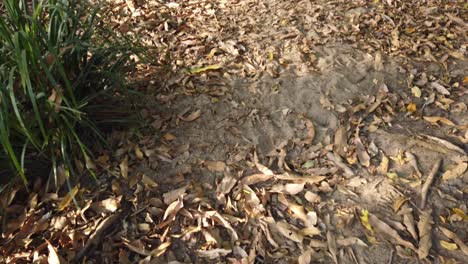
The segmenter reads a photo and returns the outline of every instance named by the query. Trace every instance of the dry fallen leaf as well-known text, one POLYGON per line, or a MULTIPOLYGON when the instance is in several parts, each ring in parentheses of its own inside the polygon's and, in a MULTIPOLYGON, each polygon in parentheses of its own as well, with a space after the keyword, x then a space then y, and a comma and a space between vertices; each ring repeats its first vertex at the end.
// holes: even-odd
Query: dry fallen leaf
POLYGON ((298 264, 310 264, 311 262, 312 255, 315 253, 315 250, 311 248, 309 248, 303 252, 298 258, 298 264))
POLYGON ((457 244, 448 242, 443 240, 440 240, 440 243, 441 247, 442 247, 450 251, 453 251, 458 249, 458 248, 457 244))
POLYGON ((163 194, 164 203, 167 205, 169 205, 170 204, 184 195, 189 185, 186 185, 181 187, 170 191, 163 194))
POLYGON ((217 70, 222 68, 222 66, 218 64, 214 64, 216 65, 210 65, 202 67, 195 67, 188 69, 189 73, 194 74, 200 73, 211 70, 217 70))
POLYGON ((268 175, 266 174, 252 174, 254 175, 250 175, 242 179, 242 183, 246 185, 251 185, 262 182, 267 181, 275 177, 274 176, 273 174, 268 175))
POLYGON ((94 202, 91 206, 90 208, 97 213, 110 213, 114 212, 119 208, 122 197, 123 196, 120 196, 116 197, 112 197, 98 202, 94 202))
POLYGON ((446 118, 437 116, 424 116, 423 118, 427 121, 433 124, 437 124, 439 122, 449 126, 455 126, 457 125, 450 120, 446 118))
POLYGON ((432 226, 433 222, 432 217, 432 210, 426 210, 421 213, 420 219, 418 223, 419 237, 420 237, 418 250, 417 251, 419 259, 425 259, 429 254, 429 252, 432 246, 432 226))
POLYGON ((121 174, 122 177, 126 179, 128 178, 128 156, 125 156, 125 157, 121 162, 119 165, 121 174))
POLYGON ((199 256, 204 258, 213 259, 214 259, 226 256, 232 252, 232 250, 223 249, 221 248, 216 248, 218 249, 204 250, 198 250, 196 251, 199 256))
POLYGON ((363 166, 368 167, 370 166, 370 157, 366 149, 362 143, 361 139, 358 136, 357 138, 356 136, 355 141, 357 152, 357 154, 359 161, 363 166))
POLYGON ((338 264, 338 259, 337 255, 338 251, 337 248, 335 235, 329 230, 328 230, 326 235, 327 239, 328 250, 330 253, 335 263, 336 264, 338 264))
POLYGON ((276 226, 279 232, 285 237, 293 241, 301 244, 304 238, 302 234, 300 234, 299 230, 294 226, 284 221, 281 221, 276 223, 276 226))
POLYGON ((414 250, 416 250, 413 244, 405 240, 399 235, 397 231, 387 224, 379 219, 373 214, 369 214, 368 221, 375 231, 386 235, 392 239, 398 244, 407 248, 414 250))
POLYGON ((270 191, 273 192, 282 193, 291 195, 295 195, 303 191, 305 183, 292 183, 288 184, 277 184, 272 186, 270 191))
POLYGON ((79 190, 79 185, 76 185, 71 191, 67 193, 65 197, 64 197, 58 206, 58 211, 61 211, 65 209, 70 203, 74 198, 78 192, 79 190))
POLYGON ((163 217, 163 221, 167 219, 173 219, 179 211, 181 209, 184 207, 183 200, 184 199, 179 198, 179 199, 171 203, 166 210, 163 217))
POLYGON ((49 251, 48 259, 48 264, 58 264, 62 263, 58 254, 56 250, 50 242, 46 240, 47 242, 47 247, 49 251))
POLYGON ((188 122, 194 121, 194 120, 198 119, 201 115, 201 110, 199 109, 195 111, 186 116, 182 114, 178 116, 181 120, 188 122))
POLYGON ((458 178, 459 177, 464 174, 468 167, 468 163, 466 162, 462 162, 459 164, 454 168, 450 170, 445 171, 442 176, 443 181, 447 181, 458 178))
POLYGON ((456 234, 448 229, 441 226, 438 227, 441 232, 450 239, 454 241, 465 255, 468 256, 468 247, 463 241, 463 240, 458 237, 457 234, 456 234))
POLYGON ((430 84, 432 88, 436 89, 437 91, 438 92, 443 95, 450 95, 450 92, 443 86, 437 82, 433 82, 430 84))
POLYGON ((226 166, 227 165, 223 162, 221 161, 204 161, 203 164, 205 167, 211 171, 216 172, 222 172, 225 170, 226 166))
POLYGON ((304 117, 303 118, 305 121, 306 122, 307 134, 306 138, 300 142, 301 144, 308 145, 312 144, 313 141, 315 137, 315 127, 312 121, 304 117))

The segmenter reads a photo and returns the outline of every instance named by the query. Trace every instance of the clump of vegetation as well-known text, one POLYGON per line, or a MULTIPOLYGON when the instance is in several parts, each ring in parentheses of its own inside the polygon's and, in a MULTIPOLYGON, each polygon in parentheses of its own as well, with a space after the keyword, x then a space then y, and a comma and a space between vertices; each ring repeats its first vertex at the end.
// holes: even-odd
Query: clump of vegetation
POLYGON ((0 158, 0 167, 8 163, 9 173, 18 174, 26 184, 29 177, 36 173, 32 168, 40 162, 40 166, 47 165, 57 178, 57 167, 63 167, 67 177, 74 174, 82 167, 92 168, 90 161, 92 155, 85 138, 104 139, 97 125, 98 112, 103 108, 116 107, 105 103, 122 93, 124 77, 130 68, 132 48, 125 39, 119 37, 99 24, 98 8, 87 1, 49 0, 3 0, 0 9, 0 139, 4 154, 0 158))

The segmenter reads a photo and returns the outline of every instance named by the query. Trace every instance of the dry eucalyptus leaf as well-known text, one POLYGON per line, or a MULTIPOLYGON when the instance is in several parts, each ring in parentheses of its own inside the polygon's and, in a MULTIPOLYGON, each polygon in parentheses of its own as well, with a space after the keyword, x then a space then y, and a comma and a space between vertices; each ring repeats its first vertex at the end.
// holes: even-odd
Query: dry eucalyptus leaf
POLYGON ((181 209, 184 207, 183 201, 184 200, 180 198, 170 204, 166 210, 163 217, 163 221, 167 219, 173 219, 179 211, 181 209))
POLYGON ((56 250, 50 242, 46 240, 47 242, 47 247, 49 251, 48 258, 48 260, 47 258, 49 264, 59 264, 63 263, 60 258, 56 250))
POLYGON ((301 244, 304 238, 303 236, 296 227, 284 221, 281 221, 276 223, 276 226, 279 232, 285 237, 293 241, 301 244))
POLYGON ((221 161, 204 161, 203 164, 205 167, 211 171, 216 172, 222 172, 225 170, 226 166, 227 165, 223 162, 221 161))
POLYGON ((201 110, 199 109, 195 111, 186 116, 184 115, 179 115, 179 118, 184 121, 189 122, 193 121, 197 119, 201 116, 201 110))
POLYGON ((468 167, 468 163, 466 162, 462 162, 459 164, 454 168, 450 170, 445 171, 442 176, 443 181, 447 181, 458 178, 459 177, 464 174, 468 167))
POLYGON ((125 156, 125 157, 121 162, 119 166, 120 168, 121 176, 126 179, 128 178, 128 156, 125 156))
POLYGON ((298 264, 310 264, 311 262, 311 258, 314 253, 315 255, 315 250, 314 250, 311 248, 310 248, 306 250, 298 257, 298 264))
POLYGON ((450 95, 450 92, 443 86, 437 82, 433 82, 430 84, 432 88, 433 88, 438 92, 443 95, 450 95))
POLYGON ((405 240, 390 226, 376 217, 375 215, 369 213, 368 221, 371 226, 378 232, 382 233, 386 235, 392 239, 398 244, 407 248, 414 250, 416 250, 413 244, 405 240))
POLYGON ((93 203, 90 208, 97 213, 110 213, 114 212, 119 208, 122 197, 123 196, 119 196, 117 197, 113 197, 97 202, 93 203))
POLYGON ((432 217, 432 210, 426 210, 421 213, 420 219, 418 223, 419 237, 420 237, 418 250, 417 251, 419 259, 425 259, 429 254, 429 252, 432 246, 432 226, 433 222, 432 217))
POLYGON ((440 226, 438 227, 441 232, 450 239, 454 241, 465 255, 468 256, 468 246, 464 243, 462 239, 458 237, 455 233, 446 228, 440 226))
POLYGON ((358 136, 357 138, 356 136, 355 141, 357 152, 357 154, 359 161, 363 166, 368 167, 370 166, 370 157, 366 149, 362 143, 361 139, 358 136))
POLYGON ((338 259, 337 255, 338 251, 337 248, 335 235, 329 230, 328 230, 326 235, 327 239, 328 250, 330 253, 335 263, 338 264, 338 259))
POLYGON ((271 173, 270 175, 266 174, 252 174, 254 175, 250 175, 242 179, 242 183, 246 185, 251 185, 262 182, 267 181, 275 177, 271 173))
POLYGON ((218 249, 202 250, 196 250, 196 253, 201 257, 210 259, 214 259, 226 256, 232 252, 232 250, 223 249, 221 248, 216 248, 218 249))
POLYGON ((282 193, 291 195, 295 195, 303 191, 305 183, 292 183, 288 184, 277 184, 272 186, 270 191, 273 192, 282 193))
POLYGON ((163 194, 164 203, 167 205, 171 204, 173 202, 178 199, 185 194, 187 189, 189 185, 186 185, 181 187, 170 191, 163 194))

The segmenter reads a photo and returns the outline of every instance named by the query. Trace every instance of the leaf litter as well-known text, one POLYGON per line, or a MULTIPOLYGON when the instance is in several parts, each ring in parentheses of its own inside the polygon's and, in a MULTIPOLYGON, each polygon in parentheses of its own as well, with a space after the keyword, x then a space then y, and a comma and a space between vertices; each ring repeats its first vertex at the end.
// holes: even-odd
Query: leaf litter
MULTIPOLYGON (((158 62, 150 65, 141 64, 134 77, 149 96, 143 114, 153 129, 142 128, 140 132, 114 131, 109 137, 110 145, 116 146, 114 153, 101 153, 95 163, 98 179, 91 184, 84 182, 71 190, 40 191, 46 183, 38 181, 30 195, 14 190, 0 194, 3 241, 0 245, 0 262, 33 262, 65 263, 73 261, 140 263, 309 263, 319 261, 330 263, 387 262, 390 257, 397 264, 408 258, 415 263, 421 259, 446 263, 462 262, 468 254, 465 240, 467 206, 462 202, 466 192, 466 144, 467 140, 466 97, 466 6, 455 1, 441 5, 436 1, 256 1, 179 1, 170 3, 125 0, 109 2, 106 6, 113 28, 138 36, 158 62)), ((93 167, 93 161, 78 161, 93 167)))

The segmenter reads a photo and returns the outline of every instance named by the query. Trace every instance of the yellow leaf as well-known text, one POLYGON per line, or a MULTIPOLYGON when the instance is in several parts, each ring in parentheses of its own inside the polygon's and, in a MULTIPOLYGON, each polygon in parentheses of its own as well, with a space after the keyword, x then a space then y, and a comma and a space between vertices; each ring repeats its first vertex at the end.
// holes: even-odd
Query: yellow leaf
POLYGON ((405 31, 407 34, 410 34, 415 32, 416 30, 416 28, 412 27, 408 27, 410 28, 406 28, 405 31))
POLYGON ((189 73, 194 74, 200 73, 211 70, 216 70, 221 69, 222 66, 218 64, 214 64, 216 65, 210 65, 202 67, 195 67, 188 69, 189 73))
POLYGON ((274 58, 274 55, 272 51, 269 51, 268 58, 271 62, 274 58))
POLYGON ((468 221, 468 217, 462 209, 457 208, 453 208, 452 210, 454 214, 455 214, 461 217, 464 221, 468 221))
POLYGON ((463 80, 463 84, 468 84, 468 76, 465 76, 463 80))
POLYGON ((368 210, 364 209, 362 209, 360 218, 361 222, 365 228, 371 232, 373 234, 374 232, 372 227, 369 223, 369 214, 368 210))
POLYGON ((446 249, 450 251, 453 251, 458 249, 458 246, 454 243, 452 243, 442 240, 441 239, 440 244, 441 246, 446 249))
POLYGON ((416 104, 412 103, 410 103, 409 105, 408 103, 407 110, 408 112, 412 113, 416 112, 417 109, 416 104))
POLYGON ((418 98, 420 98, 422 93, 419 87, 415 86, 413 86, 411 90, 413 95, 418 98))
POLYGON ((79 185, 76 185, 71 191, 67 193, 67 195, 63 198, 58 207, 58 210, 61 211, 65 209, 70 203, 74 198, 78 192, 79 188, 79 185))

